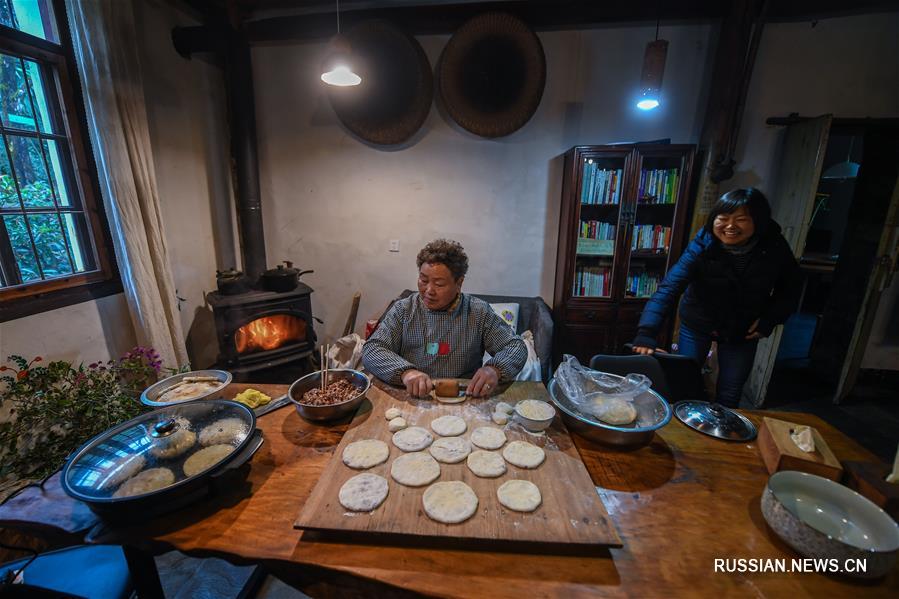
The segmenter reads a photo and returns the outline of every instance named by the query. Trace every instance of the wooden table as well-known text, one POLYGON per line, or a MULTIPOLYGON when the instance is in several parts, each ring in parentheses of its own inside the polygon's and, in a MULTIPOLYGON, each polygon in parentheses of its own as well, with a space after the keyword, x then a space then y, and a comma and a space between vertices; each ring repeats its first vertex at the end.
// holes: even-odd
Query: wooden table
MULTIPOLYGON (((148 523, 113 529, 103 526, 79 504, 59 495, 57 480, 47 484, 48 500, 33 488, 0 509, 0 526, 34 530, 51 528, 72 532, 84 531, 89 542, 124 544, 154 553, 176 549, 195 556, 219 556, 235 563, 262 563, 272 574, 312 595, 327 594, 338 584, 342 594, 410 594, 473 596, 743 596, 766 597, 898 596, 899 574, 897 570, 874 584, 810 573, 714 573, 715 558, 794 558, 799 556, 768 530, 758 503, 768 475, 755 443, 730 443, 706 437, 673 420, 644 448, 625 452, 603 447, 572 435, 623 542, 622 549, 598 549, 588 554, 535 554, 522 551, 459 547, 370 545, 293 529, 293 522, 349 423, 325 427, 304 422, 290 406, 258 419, 267 440, 255 457, 245 486, 148 523)), ((779 416, 816 427, 841 460, 875 460, 874 456, 815 416, 792 413, 779 416)), ((286 386, 252 385, 274 396, 285 392, 286 386)), ((534 394, 547 393, 539 383, 516 383, 531 386, 534 394)), ((233 384, 227 391, 232 396, 248 385, 233 384)), ((758 425, 761 412, 746 414, 758 425)), ((354 423, 370 416, 361 410, 354 423)))

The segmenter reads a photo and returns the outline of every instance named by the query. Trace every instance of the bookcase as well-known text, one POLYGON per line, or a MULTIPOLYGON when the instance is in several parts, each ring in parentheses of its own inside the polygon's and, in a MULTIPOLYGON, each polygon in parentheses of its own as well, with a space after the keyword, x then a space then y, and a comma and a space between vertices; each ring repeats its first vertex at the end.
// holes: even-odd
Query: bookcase
MULTIPOLYGON (((695 150, 694 145, 648 144, 577 146, 565 153, 553 310, 555 323, 554 358, 558 363, 563 353, 574 354, 584 365, 597 353, 615 354, 624 352, 623 344, 632 341, 644 305, 678 258, 684 245, 695 150)), ((666 329, 659 343, 667 346, 670 336, 666 329)))

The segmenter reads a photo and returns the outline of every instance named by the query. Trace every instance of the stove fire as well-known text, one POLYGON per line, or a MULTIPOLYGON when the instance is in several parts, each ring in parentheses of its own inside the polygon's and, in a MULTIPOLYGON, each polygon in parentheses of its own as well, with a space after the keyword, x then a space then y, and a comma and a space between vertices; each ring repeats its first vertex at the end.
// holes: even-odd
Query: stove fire
POLYGON ((306 320, 292 315, 283 314, 259 318, 239 328, 234 334, 235 343, 238 354, 243 354, 276 349, 290 343, 304 341, 306 336, 306 320))

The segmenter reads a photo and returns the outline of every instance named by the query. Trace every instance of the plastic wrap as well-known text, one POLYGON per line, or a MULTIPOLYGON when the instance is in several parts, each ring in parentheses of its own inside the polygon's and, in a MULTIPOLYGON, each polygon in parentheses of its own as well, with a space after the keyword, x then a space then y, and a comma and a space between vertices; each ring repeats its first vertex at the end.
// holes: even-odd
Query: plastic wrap
POLYGON ((635 397, 652 387, 650 379, 642 374, 629 374, 624 377, 596 371, 581 365, 575 357, 566 354, 555 374, 556 381, 573 407, 584 414, 590 414, 609 424, 624 425, 633 422, 636 417, 636 412, 632 404, 635 397))

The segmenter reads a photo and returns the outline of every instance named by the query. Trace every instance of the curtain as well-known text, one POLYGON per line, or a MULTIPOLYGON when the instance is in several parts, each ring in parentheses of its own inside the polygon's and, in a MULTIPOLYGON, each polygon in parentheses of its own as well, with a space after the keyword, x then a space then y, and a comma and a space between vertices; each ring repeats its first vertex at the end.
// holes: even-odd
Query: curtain
POLYGON ((188 361, 177 305, 177 300, 165 242, 144 97, 133 8, 131 1, 109 0, 66 0, 76 60, 83 88, 88 124, 98 169, 100 185, 114 243, 115 251, 132 322, 139 343, 156 349, 166 366, 179 367, 188 361))

